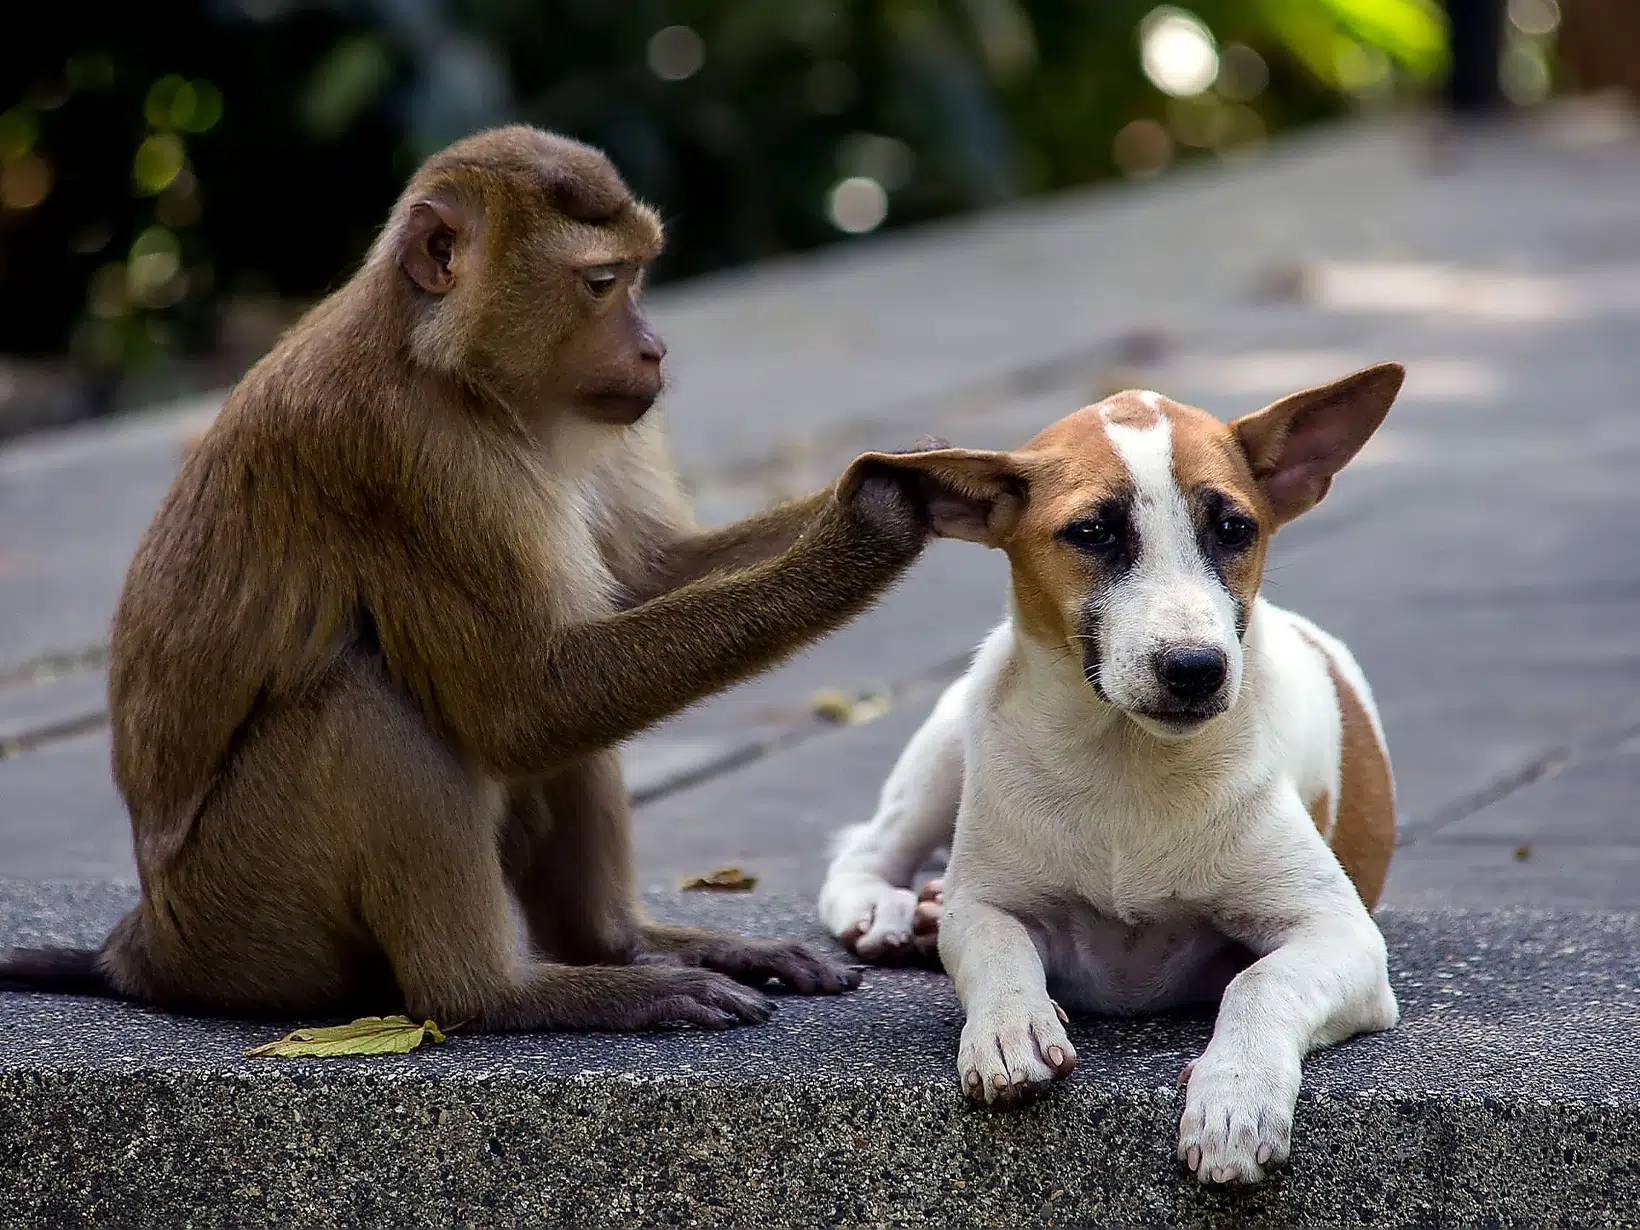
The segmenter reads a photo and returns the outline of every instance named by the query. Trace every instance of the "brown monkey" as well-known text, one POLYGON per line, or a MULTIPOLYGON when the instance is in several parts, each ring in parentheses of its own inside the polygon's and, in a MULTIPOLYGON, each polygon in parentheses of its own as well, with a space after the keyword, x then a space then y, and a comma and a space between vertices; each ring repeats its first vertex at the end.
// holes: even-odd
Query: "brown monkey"
POLYGON ((398 1002, 415 1015, 484 1030, 636 1030, 679 1021, 713 1027, 766 1019, 773 1004, 749 985, 775 978, 799 993, 833 993, 857 984, 857 974, 801 946, 649 924, 636 905, 627 804, 615 744, 712 692, 770 666, 860 611, 910 564, 927 540, 922 499, 883 477, 843 500, 829 490, 714 532, 693 527, 650 408, 661 390, 664 347, 637 306, 644 270, 661 246, 661 226, 597 150, 536 130, 517 126, 476 135, 436 155, 414 176, 359 273, 296 325, 242 381, 183 468, 136 553, 115 619, 109 661, 115 773, 133 821, 143 898, 98 952, 14 951, 0 966, 0 987, 101 993, 184 1010, 251 1015, 325 1014, 398 1002), (517 953, 511 904, 517 902, 533 951, 517 953))

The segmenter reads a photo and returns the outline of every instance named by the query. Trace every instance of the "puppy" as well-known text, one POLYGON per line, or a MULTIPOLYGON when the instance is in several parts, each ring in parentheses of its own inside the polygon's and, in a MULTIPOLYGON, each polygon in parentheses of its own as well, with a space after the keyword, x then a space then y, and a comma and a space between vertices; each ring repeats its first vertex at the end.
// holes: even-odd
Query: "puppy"
POLYGON ((1134 1014, 1216 999, 1220 1005, 1210 1045, 1180 1076, 1187 1087, 1176 1155, 1203 1183, 1257 1182, 1287 1155, 1302 1060, 1310 1050, 1398 1023, 1383 939, 1369 913, 1383 885, 1395 840, 1393 783, 1371 691, 1349 650, 1312 624, 1258 596, 1267 544, 1275 530, 1315 505, 1385 417, 1405 378, 1402 366, 1386 363, 1286 398, 1229 425, 1151 392, 1126 391, 1068 416, 1013 453, 948 449, 918 456, 867 455, 843 481, 872 466, 914 470, 926 484, 938 533, 1005 549, 1011 562, 1010 612, 901 754, 872 821, 844 832, 819 900, 827 928, 868 960, 891 958, 934 940, 967 1015, 957 1062, 962 1091, 974 1101, 1005 1102, 1066 1077, 1077 1061, 1058 1002, 1092 1013, 1134 1014), (910 879, 940 845, 951 848, 945 878, 918 904, 910 879))

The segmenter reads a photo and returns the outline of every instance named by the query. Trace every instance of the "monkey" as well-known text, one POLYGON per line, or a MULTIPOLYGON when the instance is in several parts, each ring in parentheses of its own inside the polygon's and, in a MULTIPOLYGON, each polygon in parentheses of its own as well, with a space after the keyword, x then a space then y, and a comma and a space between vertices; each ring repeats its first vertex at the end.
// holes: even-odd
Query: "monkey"
POLYGON ((769 668, 864 610, 907 570, 930 538, 924 497, 883 471, 853 490, 826 489, 719 530, 697 527, 666 448, 658 410, 666 348, 641 308, 645 272, 662 248, 662 225, 601 152, 563 136, 516 124, 466 137, 428 159, 412 177, 356 273, 297 322, 239 382, 202 438, 191 447, 132 560, 113 622, 108 662, 114 774, 132 822, 141 896, 98 950, 12 949, 0 962, 0 988, 102 995, 200 1015, 291 1018, 399 1004, 412 1015, 479 1031, 635 1031, 677 1025, 719 1028, 767 1020, 770 980, 800 994, 835 994, 859 985, 859 972, 803 945, 651 923, 639 906, 618 743, 715 691, 769 668))

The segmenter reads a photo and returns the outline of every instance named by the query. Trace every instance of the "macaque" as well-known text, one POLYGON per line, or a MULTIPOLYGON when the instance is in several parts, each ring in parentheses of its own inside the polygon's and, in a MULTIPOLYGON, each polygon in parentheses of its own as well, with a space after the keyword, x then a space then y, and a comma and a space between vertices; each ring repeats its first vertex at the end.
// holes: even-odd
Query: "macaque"
POLYGON ((14 950, 0 962, 0 989, 71 990, 206 1014, 286 1017, 388 1009, 474 1030, 640 1030, 678 1023, 713 1028, 766 1020, 774 1005, 758 988, 772 979, 801 994, 833 994, 857 985, 858 973, 803 946, 650 923, 636 903, 629 808, 615 745, 717 690, 772 666, 863 610, 914 561, 928 538, 925 495, 884 470, 844 497, 829 489, 718 531, 694 526, 651 407, 662 390, 665 347, 639 308, 645 269, 662 247, 662 226, 598 150, 535 129, 508 126, 456 142, 415 174, 357 275, 308 313, 245 377, 187 459, 134 557, 114 621, 109 661, 114 771, 132 820, 143 895, 99 951, 14 950))

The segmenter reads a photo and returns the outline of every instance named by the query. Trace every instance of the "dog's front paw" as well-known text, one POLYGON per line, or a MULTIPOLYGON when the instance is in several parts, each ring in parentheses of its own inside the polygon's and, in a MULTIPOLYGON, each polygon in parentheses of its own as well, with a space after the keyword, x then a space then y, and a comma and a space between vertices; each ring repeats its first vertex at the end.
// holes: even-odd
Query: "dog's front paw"
POLYGON ((963 1029, 958 1058, 959 1077, 964 1093, 971 1101, 1010 1102, 1045 1089, 1048 1085, 1069 1075, 1075 1066, 1077 1055, 1064 1030, 1063 1014, 1051 1000, 1019 997, 970 1014, 963 1029))
POLYGON ((1256 1183, 1265 1178, 1269 1169, 1285 1161, 1289 1154, 1293 1114, 1301 1074, 1296 1062, 1289 1072, 1270 1061, 1232 1053, 1217 1055, 1209 1052, 1185 1068, 1179 1079, 1186 1088, 1185 1108, 1181 1116, 1177 1157, 1202 1183, 1256 1183))
POLYGON ((905 958, 925 949, 919 934, 918 896, 909 890, 880 882, 855 885, 837 895, 835 902, 822 903, 838 939, 850 951, 865 961, 889 963, 905 958))

